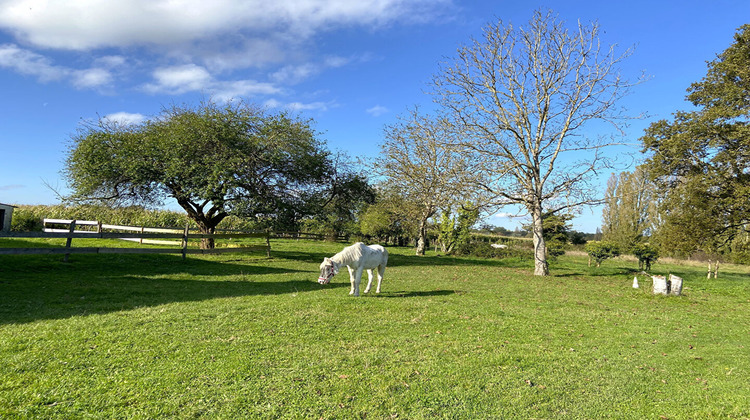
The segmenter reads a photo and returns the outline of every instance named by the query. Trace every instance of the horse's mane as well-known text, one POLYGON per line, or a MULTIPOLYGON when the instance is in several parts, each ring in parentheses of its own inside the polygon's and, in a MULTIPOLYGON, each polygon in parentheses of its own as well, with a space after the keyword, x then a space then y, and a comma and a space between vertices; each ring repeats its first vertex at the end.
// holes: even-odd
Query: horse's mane
POLYGON ((335 261, 336 263, 345 265, 362 257, 363 253, 362 251, 365 245, 360 242, 354 244, 345 248, 340 252, 334 255, 331 259, 335 261))

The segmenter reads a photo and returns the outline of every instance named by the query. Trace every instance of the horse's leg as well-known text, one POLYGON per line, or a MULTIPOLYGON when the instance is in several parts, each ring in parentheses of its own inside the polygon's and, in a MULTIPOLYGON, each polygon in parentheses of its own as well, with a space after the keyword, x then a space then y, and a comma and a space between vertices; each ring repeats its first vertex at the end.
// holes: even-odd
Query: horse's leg
POLYGON ((350 276, 351 289, 350 290, 349 295, 354 295, 355 291, 355 273, 353 269, 348 267, 349 272, 350 276))
POLYGON ((381 264, 378 268, 378 281, 377 286, 376 293, 380 293, 381 291, 381 283, 384 277, 385 267, 386 269, 385 264, 381 264))
POLYGON ((363 269, 364 268, 360 267, 356 269, 355 275, 353 281, 353 296, 360 296, 359 289, 363 269))
POLYGON ((373 269, 369 269, 367 270, 368 276, 368 283, 365 290, 364 289, 364 293, 369 293, 369 292, 371 288, 374 275, 373 271, 375 271, 373 269))

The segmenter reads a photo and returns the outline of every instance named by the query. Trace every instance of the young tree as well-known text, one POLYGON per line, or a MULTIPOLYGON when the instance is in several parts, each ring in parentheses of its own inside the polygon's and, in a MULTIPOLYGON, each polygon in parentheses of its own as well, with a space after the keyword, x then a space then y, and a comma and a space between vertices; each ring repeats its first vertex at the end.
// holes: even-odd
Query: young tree
POLYGON ((569 222, 574 218, 571 214, 545 214, 543 217, 543 228, 544 236, 548 257, 555 258, 565 253, 565 246, 568 242, 572 227, 569 222))
MULTIPOLYGON (((268 114, 258 108, 242 103, 231 103, 223 107, 208 101, 196 107, 174 107, 163 111, 158 117, 138 125, 122 126, 103 120, 84 127, 75 135, 68 153, 65 172, 75 199, 125 203, 160 204, 167 197, 175 199, 204 233, 214 233, 217 225, 231 213, 252 217, 275 215, 297 207, 308 198, 320 194, 331 175, 329 156, 308 122, 292 118, 285 114, 268 114)), ((213 248, 213 240, 204 240, 201 247, 213 248)))
POLYGON ((611 242, 603 241, 593 241, 587 243, 584 248, 589 257, 589 268, 591 265, 592 258, 596 263, 596 267, 600 267, 601 263, 602 262, 607 259, 616 257, 620 255, 620 251, 617 245, 611 242))
POLYGON ((425 255, 427 228, 428 221, 441 208, 445 208, 469 196, 469 191, 464 187, 475 174, 469 169, 465 156, 446 146, 452 134, 449 123, 445 120, 421 114, 415 109, 397 123, 385 127, 385 139, 381 146, 381 153, 372 168, 378 174, 386 178, 388 183, 396 188, 411 202, 417 204, 416 212, 413 216, 418 222, 418 235, 416 255, 425 255))
POLYGON ((592 183, 595 173, 611 165, 602 151, 614 141, 582 132, 596 122, 605 122, 621 133, 621 125, 626 117, 615 104, 634 85, 620 77, 618 64, 631 53, 616 54, 613 46, 602 50, 597 23, 587 26, 580 24, 571 31, 551 12, 538 11, 524 28, 501 22, 484 27, 484 37, 460 48, 453 64, 444 64, 433 82, 435 99, 464 134, 454 139, 455 145, 466 151, 466 155, 475 157, 475 166, 487 168, 491 175, 477 186, 497 197, 498 205, 522 205, 532 217, 535 264, 535 275, 547 276, 549 272, 542 223, 543 215, 601 202, 592 183))
POLYGON ((359 216, 360 231, 364 235, 378 238, 382 238, 386 241, 401 245, 407 242, 408 238, 413 238, 417 230, 417 226, 412 215, 418 212, 418 205, 407 200, 398 190, 387 184, 382 184, 378 188, 376 202, 368 206, 359 216))
POLYGON ((706 77, 690 86, 687 98, 697 109, 676 112, 672 121, 661 120, 651 124, 641 139, 644 145, 644 151, 651 154, 645 164, 650 176, 657 182, 660 192, 665 195, 660 209, 664 222, 658 233, 662 243, 668 243, 670 247, 687 252, 700 248, 710 254, 716 255, 740 233, 747 232, 750 219, 750 116, 750 23, 739 28, 733 44, 709 63, 706 77))
POLYGON ((653 246, 649 244, 645 243, 637 243, 632 249, 633 254, 639 261, 639 269, 646 271, 651 271, 651 264, 659 258, 659 254, 657 249, 653 246))
POLYGON ((451 218, 451 211, 447 210, 442 213, 439 228, 440 231, 438 240, 441 244, 441 248, 443 252, 450 253, 467 245, 471 242, 471 228, 476 224, 479 219, 479 208, 472 206, 469 202, 459 206, 455 218, 451 218))

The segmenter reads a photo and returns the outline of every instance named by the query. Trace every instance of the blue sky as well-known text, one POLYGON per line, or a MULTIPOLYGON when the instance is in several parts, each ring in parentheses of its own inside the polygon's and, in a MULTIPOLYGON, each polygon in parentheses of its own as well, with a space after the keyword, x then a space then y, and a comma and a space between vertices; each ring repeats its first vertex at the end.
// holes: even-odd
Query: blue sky
MULTIPOLYGON (((551 9, 569 24, 599 22, 603 43, 636 50, 622 67, 623 74, 635 80, 643 71, 651 78, 621 102, 635 115, 647 112, 649 117, 632 122, 625 140, 634 146, 612 153, 638 152, 637 140, 649 122, 670 117, 671 112, 687 108, 684 89, 705 75, 706 63, 730 45, 737 27, 750 21, 750 2, 746 0, 663 1, 659 0, 618 2, 580 0, 467 1, 449 0, 123 0, 0 0, 0 202, 14 204, 53 204, 59 202, 48 184, 66 193, 66 184, 61 172, 69 139, 82 121, 104 117, 133 120, 155 115, 168 104, 196 103, 206 96, 221 101, 239 97, 275 109, 290 109, 315 120, 330 149, 346 151, 351 156, 373 157, 378 151, 384 127, 415 104, 430 110, 433 100, 426 92, 440 62, 455 56, 456 49, 481 34, 482 27, 499 19, 518 25, 526 23, 537 9, 551 9)), ((574 222, 574 229, 592 232, 600 225, 600 209, 584 209, 574 222)), ((524 220, 495 216, 487 220, 510 228, 524 220)), ((600 182, 603 194, 607 176, 600 182)))

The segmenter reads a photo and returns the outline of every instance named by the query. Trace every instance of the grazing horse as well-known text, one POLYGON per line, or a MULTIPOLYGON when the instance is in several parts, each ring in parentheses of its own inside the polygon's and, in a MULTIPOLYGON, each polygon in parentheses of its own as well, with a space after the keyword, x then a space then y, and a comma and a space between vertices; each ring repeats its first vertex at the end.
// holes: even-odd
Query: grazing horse
POLYGON ((388 258, 388 253, 386 249, 379 245, 375 245, 367 246, 359 242, 345 248, 340 252, 329 258, 325 258, 320 267, 320 275, 318 281, 321 285, 329 283, 332 277, 338 273, 341 266, 347 265, 350 275, 351 289, 349 294, 355 296, 360 296, 359 287, 363 271, 367 269, 369 280, 366 288, 363 293, 368 293, 372 285, 374 274, 374 270, 377 269, 378 284, 377 282, 376 294, 381 292, 381 284, 384 274, 388 258))

